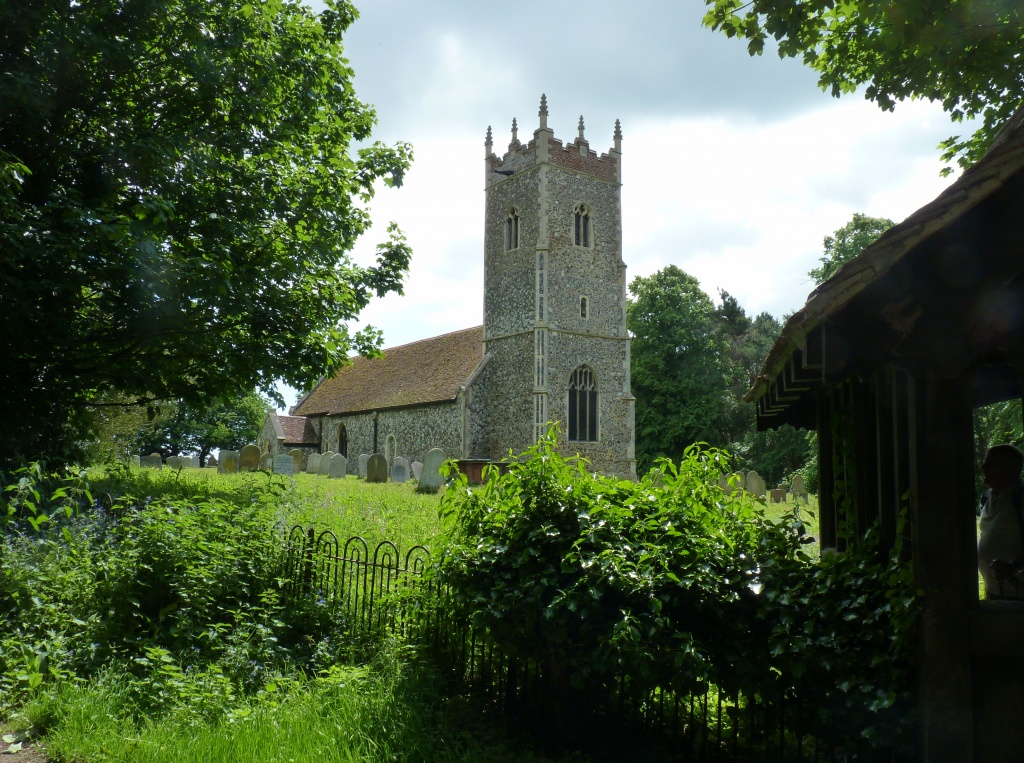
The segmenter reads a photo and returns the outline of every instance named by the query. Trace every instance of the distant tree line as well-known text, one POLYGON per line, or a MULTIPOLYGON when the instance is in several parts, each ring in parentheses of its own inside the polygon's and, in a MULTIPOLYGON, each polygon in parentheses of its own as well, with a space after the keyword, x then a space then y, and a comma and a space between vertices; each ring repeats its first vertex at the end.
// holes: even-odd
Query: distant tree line
MULTIPOLYGON (((632 336, 632 387, 636 400, 636 452, 638 473, 646 472, 660 456, 678 460, 689 445, 700 441, 733 453, 736 469, 756 470, 771 486, 801 471, 812 490, 817 480, 815 434, 786 425, 774 430, 757 432, 753 406, 742 403, 742 397, 753 384, 763 362, 782 330, 782 323, 768 312, 750 316, 731 293, 720 291, 718 305, 702 290, 697 279, 672 264, 650 276, 635 278, 630 285, 626 324, 632 336)), ((816 284, 822 284, 894 224, 891 220, 857 214, 848 223, 824 239, 820 265, 808 273, 816 284)))

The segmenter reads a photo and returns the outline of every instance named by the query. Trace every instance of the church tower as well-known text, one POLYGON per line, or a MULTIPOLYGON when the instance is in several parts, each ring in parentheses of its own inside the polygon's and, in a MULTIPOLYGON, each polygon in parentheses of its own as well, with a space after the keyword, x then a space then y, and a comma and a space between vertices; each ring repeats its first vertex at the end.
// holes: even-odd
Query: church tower
POLYGON ((484 351, 486 361, 470 407, 485 415, 473 417, 481 423, 467 439, 473 456, 499 459, 532 445, 550 420, 561 423, 559 449, 568 455, 578 453, 590 460, 594 471, 635 478, 634 435, 634 401, 630 388, 630 345, 626 327, 626 269, 621 250, 621 129, 616 120, 612 148, 604 155, 590 149, 581 115, 576 139, 564 146, 549 127, 546 97, 541 97, 538 127, 527 144, 520 142, 515 118, 509 148, 500 159, 494 152, 490 126, 485 141, 485 218, 484 351))

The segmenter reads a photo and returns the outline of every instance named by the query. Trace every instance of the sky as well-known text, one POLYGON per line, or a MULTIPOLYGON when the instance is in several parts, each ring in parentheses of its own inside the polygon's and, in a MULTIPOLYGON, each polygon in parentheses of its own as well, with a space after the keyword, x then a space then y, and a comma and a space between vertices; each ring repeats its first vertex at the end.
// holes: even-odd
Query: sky
MULTIPOLYGON (((376 107, 379 121, 374 140, 411 143, 416 157, 401 189, 380 188, 370 207, 375 225, 356 245, 354 259, 368 265, 391 220, 398 222, 415 252, 403 292, 370 303, 360 321, 382 329, 386 348, 482 323, 483 294, 483 141, 490 125, 499 156, 508 144, 513 116, 525 143, 538 125, 539 95, 546 93, 554 137, 571 142, 582 114, 592 151, 610 149, 615 118, 622 120, 622 246, 628 281, 673 264, 698 278, 703 289, 717 302, 719 289, 734 295, 749 315, 766 311, 780 318, 802 306, 813 285, 806 272, 819 263, 823 238, 848 222, 855 212, 901 220, 939 194, 954 178, 940 178, 939 141, 959 132, 937 104, 906 101, 887 114, 857 93, 837 99, 819 89, 815 73, 794 59, 780 60, 770 45, 760 57, 749 57, 744 43, 702 27, 704 4, 698 0, 590 0, 586 3, 522 0, 514 4, 452 0, 355 0, 361 16, 346 34, 346 48, 360 99, 376 107)), ((290 405, 295 393, 283 390, 290 405)))

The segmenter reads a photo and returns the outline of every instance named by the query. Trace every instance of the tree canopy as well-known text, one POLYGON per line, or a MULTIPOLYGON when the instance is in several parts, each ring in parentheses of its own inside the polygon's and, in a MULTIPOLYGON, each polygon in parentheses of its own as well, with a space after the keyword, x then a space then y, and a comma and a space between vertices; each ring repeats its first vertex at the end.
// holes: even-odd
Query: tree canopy
POLYGON ((883 233, 895 224, 892 220, 885 218, 876 218, 855 212, 850 222, 837 230, 830 236, 826 236, 823 241, 824 252, 820 259, 821 265, 808 271, 810 276, 818 286, 836 273, 842 266, 856 257, 883 233))
POLYGON ((1019 59, 1024 46, 1024 8, 1018 0, 866 0, 704 0, 709 9, 703 23, 732 37, 746 38, 749 54, 760 55, 769 36, 777 40, 779 57, 799 57, 819 74, 819 85, 837 97, 865 86, 864 95, 885 110, 892 110, 898 101, 921 98, 940 102, 954 122, 978 118, 981 126, 970 136, 953 136, 940 144, 945 162, 957 158, 961 166, 969 166, 983 154, 998 130, 1024 101, 1024 70, 1019 59))
POLYGON ((20 457, 69 455, 81 437, 88 407, 115 391, 142 403, 162 399, 229 398, 257 388, 273 396, 277 378, 300 388, 343 364, 353 349, 370 353, 380 340, 373 329, 354 334, 346 328, 372 296, 400 290, 411 252, 395 227, 372 267, 357 266, 347 254, 371 222, 365 207, 378 181, 398 186, 411 160, 411 148, 368 143, 376 114, 356 97, 351 68, 343 55, 342 36, 357 14, 345 0, 331 0, 319 15, 296 0, 220 4, 190 0, 16 0, 0 5, 0 306, 0 413, 5 423, 0 463, 20 457))
POLYGON ((189 453, 198 454, 202 467, 213 450, 224 448, 237 450, 250 443, 255 443, 268 410, 268 401, 256 392, 223 402, 214 399, 199 403, 177 402, 169 405, 170 410, 162 417, 157 425, 144 428, 136 446, 138 454, 158 452, 164 457, 189 453))
POLYGON ((631 335, 631 382, 636 401, 635 420, 637 467, 640 472, 647 471, 656 456, 666 456, 678 461, 687 446, 697 442, 720 444, 726 405, 727 383, 722 365, 723 343, 713 320, 714 306, 695 278, 672 264, 651 276, 635 278, 628 287, 632 297, 627 306, 627 325, 631 335))

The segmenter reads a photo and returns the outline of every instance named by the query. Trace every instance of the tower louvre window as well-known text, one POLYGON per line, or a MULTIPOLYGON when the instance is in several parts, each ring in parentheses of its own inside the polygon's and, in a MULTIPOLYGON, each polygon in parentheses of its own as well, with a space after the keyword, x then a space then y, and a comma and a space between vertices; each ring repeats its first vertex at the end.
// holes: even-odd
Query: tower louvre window
POLYGON ((591 239, 590 216, 588 207, 582 203, 577 205, 575 209, 574 226, 574 242, 576 246, 587 247, 591 246, 591 239))
POLYGON ((505 231, 505 250, 510 251, 519 248, 520 232, 520 220, 517 208, 514 207, 510 209, 506 218, 505 231))
POLYGON ((593 370, 588 366, 584 365, 575 369, 570 378, 568 402, 568 440, 573 441, 583 441, 596 442, 598 438, 598 388, 593 370))

